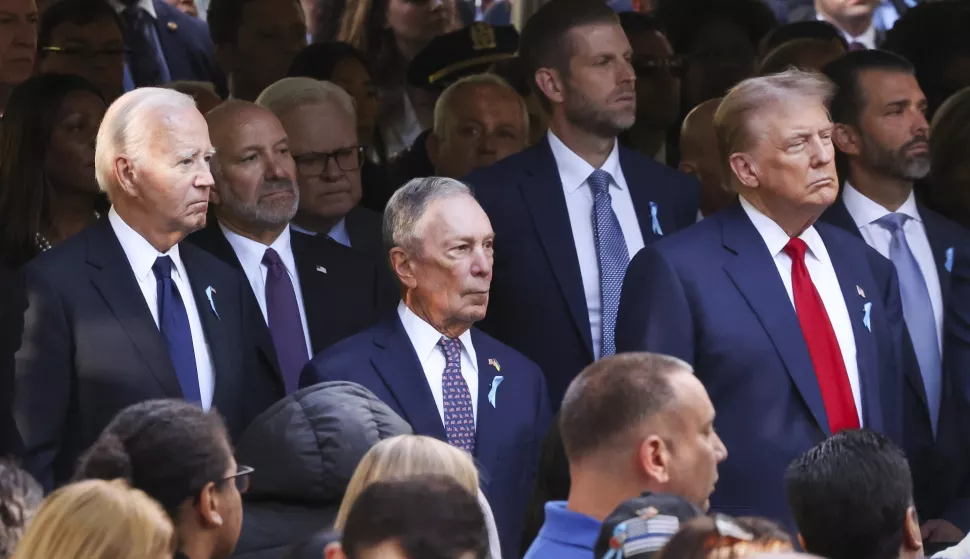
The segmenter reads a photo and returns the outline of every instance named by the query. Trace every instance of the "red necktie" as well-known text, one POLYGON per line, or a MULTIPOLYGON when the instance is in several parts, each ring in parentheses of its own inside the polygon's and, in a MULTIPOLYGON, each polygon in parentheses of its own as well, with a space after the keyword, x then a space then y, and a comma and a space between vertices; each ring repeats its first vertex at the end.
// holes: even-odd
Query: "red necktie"
POLYGON ((858 429, 860 425, 842 354, 837 339, 821 298, 812 281, 804 260, 807 245, 802 239, 792 238, 783 250, 792 258, 792 287, 796 311, 815 371, 832 435, 846 429, 858 429))

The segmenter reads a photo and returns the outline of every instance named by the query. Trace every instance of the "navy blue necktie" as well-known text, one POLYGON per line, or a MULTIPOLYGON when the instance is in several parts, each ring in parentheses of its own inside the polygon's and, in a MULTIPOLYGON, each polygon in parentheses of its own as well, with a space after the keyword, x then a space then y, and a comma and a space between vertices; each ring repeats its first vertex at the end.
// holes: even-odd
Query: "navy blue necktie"
POLYGON ((156 278, 157 290, 159 327, 164 340, 185 400, 188 402, 201 404, 201 398, 197 366, 189 321, 185 306, 178 290, 171 277, 173 263, 170 257, 162 256, 157 258, 152 270, 156 278))
POLYGON ((624 235, 612 206, 612 202, 609 188, 612 178, 608 172, 598 169, 589 176, 587 181, 593 193, 594 201, 592 216, 595 246, 600 274, 601 300, 601 358, 615 354, 615 325, 623 280, 630 258, 624 235))
POLYGON ((136 87, 154 86, 164 84, 167 80, 166 73, 154 32, 154 24, 150 14, 137 5, 137 0, 125 0, 125 7, 121 13, 126 25, 125 42, 130 52, 128 56, 129 69, 136 87))
POLYGON ((298 389, 300 373, 309 360, 303 327, 294 288, 288 273, 277 252, 271 248, 266 248, 262 262, 267 268, 267 275, 265 285, 267 320, 279 363, 287 395, 298 389))

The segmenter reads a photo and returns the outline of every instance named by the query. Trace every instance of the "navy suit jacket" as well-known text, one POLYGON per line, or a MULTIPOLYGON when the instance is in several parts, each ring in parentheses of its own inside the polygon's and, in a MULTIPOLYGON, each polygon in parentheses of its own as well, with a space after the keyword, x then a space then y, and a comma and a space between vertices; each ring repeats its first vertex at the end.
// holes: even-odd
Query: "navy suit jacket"
MULTIPOLYGON (((709 393, 717 414, 715 426, 730 453, 719 469, 720 477, 711 507, 735 516, 762 516, 782 522, 795 532, 784 488, 784 472, 792 460, 831 434, 816 375, 794 308, 765 242, 738 202, 681 233, 642 249, 630 263, 622 292, 616 333, 617 351, 649 351, 676 356, 690 363, 709 393)), ((902 376, 900 343, 905 330, 896 276, 892 264, 863 242, 828 224, 815 224, 836 270, 855 334, 862 406, 863 425, 901 441, 902 376), (864 323, 865 305, 871 303, 868 326, 864 323)))
POLYGON ((226 90, 226 79, 217 64, 214 47, 210 37, 207 25, 204 21, 186 14, 162 0, 152 0, 156 13, 155 26, 160 45, 167 63, 172 81, 182 80, 211 82, 216 85, 217 90, 223 95, 226 90))
MULTIPOLYGON (((548 140, 545 136, 537 145, 486 168, 475 171, 464 180, 474 188, 476 197, 489 217, 496 236, 493 274, 487 315, 480 327, 535 361, 546 374, 552 405, 557 410, 570 382, 594 357, 586 298, 562 183, 548 140)), ((661 165, 633 151, 620 147, 620 162, 632 199, 644 242, 649 244, 663 236, 653 232, 650 203, 655 203, 661 232, 667 236, 696 222, 700 188, 692 178, 661 165)))
MULTIPOLYGON (((27 302, 22 343, 16 354, 16 378, 14 414, 24 447, 24 467, 49 490, 70 480, 79 455, 93 443, 117 412, 135 403, 158 398, 182 398, 182 392, 163 339, 111 224, 106 218, 31 261, 25 268, 27 302)), ((238 436, 267 403, 257 389, 274 375, 270 357, 259 351, 253 338, 254 323, 262 320, 244 276, 190 243, 180 243, 178 252, 190 277, 191 293, 196 302, 214 368, 215 383, 212 405, 225 419, 231 435, 238 436), (211 286, 212 306, 205 291, 211 286)))
MULTIPOLYGON (((944 518, 967 532, 970 527, 970 470, 967 420, 968 412, 967 400, 961 396, 959 383, 966 368, 958 368, 957 363, 970 364, 970 337, 952 331, 956 324, 955 315, 970 317, 970 277, 951 273, 958 259, 957 271, 969 266, 970 232, 918 203, 918 209, 936 262, 944 308, 944 345, 943 390, 937 435, 934 440, 923 382, 918 366, 906 368, 907 380, 904 401, 905 448, 914 478, 914 495, 920 518, 924 520, 944 518), (968 294, 961 297, 952 295, 955 289, 968 294)), ((820 218, 863 239, 843 200, 839 198, 820 218)), ((912 351, 912 346, 906 338, 906 351, 912 351)))
MULTIPOLYGON (((477 329, 472 329, 472 338, 478 361, 479 384, 477 413, 475 458, 482 473, 482 489, 493 509, 501 540, 503 557, 519 557, 525 509, 533 488, 540 448, 551 419, 545 382, 540 370, 532 361, 477 329), (504 377, 497 389, 492 386, 497 375, 504 377), (494 406, 489 402, 489 392, 495 391, 494 406)), ((301 377, 301 387, 328 381, 349 381, 363 385, 410 423, 415 433, 447 441, 443 424, 422 367, 396 311, 376 325, 333 346, 313 359, 304 370, 301 377)))

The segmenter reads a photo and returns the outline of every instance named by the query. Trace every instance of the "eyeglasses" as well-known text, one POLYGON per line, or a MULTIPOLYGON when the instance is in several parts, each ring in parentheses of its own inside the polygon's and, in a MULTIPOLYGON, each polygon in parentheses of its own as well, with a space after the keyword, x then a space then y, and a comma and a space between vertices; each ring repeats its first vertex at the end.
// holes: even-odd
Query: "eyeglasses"
POLYGON ((129 49, 122 47, 94 50, 93 48, 72 46, 68 47, 47 46, 40 49, 42 52, 57 53, 67 57, 88 60, 102 59, 113 60, 121 60, 129 51, 129 49))
POLYGON ((246 493, 249 489, 251 484, 251 475, 254 471, 254 468, 242 465, 237 465, 237 472, 220 480, 220 483, 233 480, 239 492, 242 494, 246 493))
POLYGON ((683 69, 684 65, 684 58, 680 56, 659 57, 647 56, 635 56, 631 62, 635 72, 638 77, 650 77, 664 70, 668 71, 675 76, 679 76, 683 69))
POLYGON ((346 172, 359 170, 362 164, 366 147, 357 145, 329 152, 311 152, 293 156, 298 172, 305 175, 321 175, 326 171, 331 160, 335 163, 340 170, 346 172))

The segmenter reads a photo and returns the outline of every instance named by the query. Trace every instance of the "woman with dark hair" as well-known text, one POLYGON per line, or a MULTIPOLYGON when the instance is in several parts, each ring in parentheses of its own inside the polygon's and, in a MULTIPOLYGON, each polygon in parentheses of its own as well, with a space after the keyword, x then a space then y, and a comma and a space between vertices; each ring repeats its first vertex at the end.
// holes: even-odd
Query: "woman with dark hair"
POLYGON ((933 119, 930 128, 931 175, 928 179, 920 182, 917 187, 917 194, 925 205, 947 218, 966 227, 970 227, 970 88, 965 88, 953 95, 942 104, 933 119))
POLYGON ((237 466, 223 421, 217 413, 206 413, 198 406, 178 400, 152 400, 133 405, 119 412, 88 451, 81 457, 74 480, 122 478, 135 488, 142 490, 159 503, 172 520, 176 530, 176 559, 225 559, 231 555, 239 538, 242 521, 241 494, 247 490, 252 468, 237 466))
POLYGON ((79 76, 48 74, 30 78, 14 89, 0 128, 0 215, 4 225, 0 240, 0 263, 11 269, 19 267, 40 253, 81 231, 99 218, 106 205, 95 178, 94 165, 95 139, 106 105, 98 88, 79 76))

